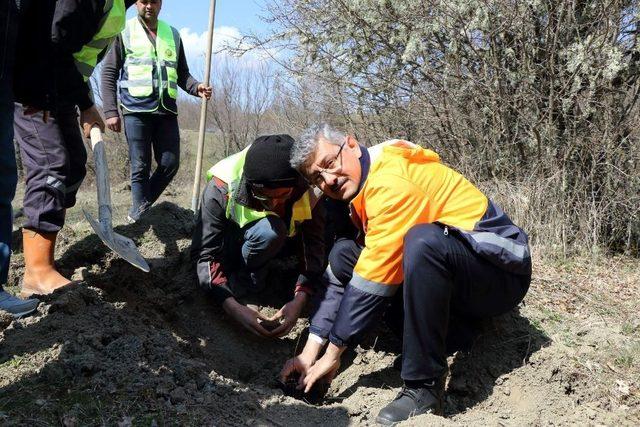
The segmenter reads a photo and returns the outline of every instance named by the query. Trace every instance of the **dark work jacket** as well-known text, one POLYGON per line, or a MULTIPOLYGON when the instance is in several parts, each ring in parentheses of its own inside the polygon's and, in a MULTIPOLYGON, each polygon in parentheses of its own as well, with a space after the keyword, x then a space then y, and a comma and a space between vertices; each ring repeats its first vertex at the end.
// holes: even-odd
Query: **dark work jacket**
POLYGON ((19 14, 20 8, 24 8, 26 0, 2 0, 0 4, 0 98, 3 109, 7 103, 12 103, 11 89, 14 66, 16 37, 20 19, 19 14))
MULTIPOLYGON (((76 67, 73 54, 81 50, 84 45, 90 42, 99 29, 100 22, 104 15, 105 0, 32 0, 25 11, 17 43, 16 69, 14 79, 14 88, 16 101, 42 109, 53 110, 58 102, 67 105, 77 105, 82 111, 93 105, 89 87, 76 67)), ((124 0, 127 8, 133 4, 135 0, 124 0)), ((97 60, 102 60, 103 53, 97 60)))
MULTIPOLYGON (((375 323, 391 298, 391 296, 383 296, 365 292, 338 279, 329 266, 325 273, 326 288, 324 298, 310 318, 310 332, 328 340, 339 347, 356 343, 375 323)), ((450 231, 466 242, 475 253, 504 270, 527 277, 531 276, 531 260, 528 250, 528 238, 525 232, 515 225, 499 206, 490 200, 484 216, 475 224, 473 232, 450 228, 450 231), (499 246, 491 239, 485 239, 486 231, 499 238, 520 244, 521 248, 527 248, 520 258, 514 258, 512 253, 499 246)), ((369 156, 363 155, 360 160, 362 169, 362 183, 367 179, 370 162, 369 156)), ((363 154, 367 152, 365 148, 361 147, 363 154)))
MULTIPOLYGON (((207 185, 204 191, 200 210, 197 215, 197 220, 192 241, 191 258, 199 269, 204 262, 210 264, 208 283, 201 283, 201 285, 212 292, 215 299, 220 302, 232 295, 227 285, 228 273, 239 268, 238 260, 233 257, 237 255, 228 243, 241 233, 238 224, 226 217, 226 209, 228 201, 228 188, 226 184, 214 178, 207 185)), ((296 288, 311 292, 318 288, 325 265, 324 242, 325 209, 323 203, 317 202, 312 210, 312 218, 302 223, 293 239, 299 239, 296 246, 300 269, 296 288)), ((250 195, 243 178, 234 196, 235 202, 256 209, 261 209, 250 195)), ((283 220, 288 227, 293 204, 302 197, 309 188, 301 181, 285 206, 285 216, 283 220)))

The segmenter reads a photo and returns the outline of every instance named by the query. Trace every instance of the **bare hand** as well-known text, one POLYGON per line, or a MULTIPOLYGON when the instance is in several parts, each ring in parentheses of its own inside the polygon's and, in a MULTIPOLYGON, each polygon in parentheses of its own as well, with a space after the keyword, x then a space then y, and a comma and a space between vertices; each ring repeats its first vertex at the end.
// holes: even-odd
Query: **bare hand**
POLYGON ((332 345, 330 345, 327 351, 315 364, 308 369, 306 376, 300 378, 301 386, 304 386, 304 392, 309 393, 313 386, 318 380, 323 379, 329 384, 335 377, 340 366, 340 357, 342 350, 337 353, 330 350, 332 345))
MULTIPOLYGON (((315 357, 311 357, 307 355, 303 353, 297 356, 286 361, 280 373, 280 382, 286 383, 287 379, 293 374, 296 373, 300 374, 300 379, 305 378, 309 370, 315 362, 315 357)), ((300 389, 302 383, 300 382, 297 388, 300 389)))
POLYGON ((23 105, 23 115, 28 116, 36 114, 42 111, 43 115, 42 119, 43 123, 47 123, 48 121, 49 115, 49 111, 45 110, 41 110, 36 107, 25 105, 23 105))
MULTIPOLYGON (((280 374, 280 379, 285 384, 288 377, 295 373, 300 373, 300 379, 301 380, 305 377, 310 367, 314 364, 324 345, 310 335, 301 354, 291 359, 287 360, 280 374)), ((300 381, 299 382, 298 388, 302 388, 302 382, 300 381)))
POLYGON ((118 133, 121 132, 121 118, 118 116, 114 117, 108 118, 106 120, 106 126, 111 130, 118 133))
POLYGON ((281 337, 287 335, 295 325, 299 316, 307 301, 308 295, 304 292, 297 292, 293 299, 284 305, 270 320, 275 321, 283 320, 282 324, 271 332, 273 337, 281 337))
POLYGON ((206 86, 202 83, 197 86, 198 97, 199 96, 208 100, 211 98, 212 94, 212 87, 210 86, 206 86))
POLYGON ((80 121, 83 131, 85 138, 89 138, 91 128, 96 125, 100 128, 101 132, 105 132, 105 124, 102 118, 94 105, 85 110, 81 111, 80 117, 80 121))
POLYGON ((241 304, 231 297, 226 299, 223 305, 224 310, 235 320, 239 323, 246 329, 259 336, 270 337, 271 333, 261 326, 259 320, 268 320, 267 318, 256 310, 241 304))

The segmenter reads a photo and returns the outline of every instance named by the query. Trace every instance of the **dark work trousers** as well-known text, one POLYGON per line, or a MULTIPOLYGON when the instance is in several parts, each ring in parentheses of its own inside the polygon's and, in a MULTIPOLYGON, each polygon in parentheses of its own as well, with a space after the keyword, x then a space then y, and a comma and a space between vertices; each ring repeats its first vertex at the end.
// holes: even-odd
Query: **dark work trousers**
POLYGON ((58 232, 64 224, 65 210, 75 205, 77 192, 86 174, 87 153, 79 127, 77 109, 73 106, 61 107, 52 113, 47 122, 43 122, 43 112, 25 116, 22 104, 15 104, 14 120, 16 137, 19 144, 23 163, 26 170, 26 187, 23 204, 26 220, 24 228, 40 232, 49 233, 58 232))
POLYGON ((454 314, 461 318, 486 318, 503 314, 514 308, 524 297, 529 287, 531 275, 517 275, 504 270, 477 255, 452 232, 446 234, 440 226, 433 224, 420 224, 411 228, 404 239, 403 260, 404 283, 403 288, 404 325, 402 378, 406 381, 427 380, 442 376, 447 372, 446 349, 446 338, 450 315, 454 314))
POLYGON ((176 174, 179 168, 180 150, 180 139, 177 115, 166 114, 134 113, 124 115, 124 127, 129 149, 131 176, 132 206, 130 210, 130 216, 135 220, 157 200, 176 174), (151 176, 151 160, 152 152, 157 165, 151 176))
MULTIPOLYGON (((451 230, 446 234, 441 226, 434 224, 420 224, 411 228, 404 239, 403 260, 404 282, 402 288, 402 310, 398 309, 400 298, 396 295, 385 315, 390 326, 397 332, 402 330, 403 350, 402 378, 406 381, 420 381, 438 378, 447 372, 447 341, 455 341, 458 337, 448 335, 457 333, 453 329, 449 331, 450 319, 454 317, 458 323, 463 319, 470 322, 503 314, 514 308, 524 297, 528 289, 531 277, 510 273, 494 265, 477 255, 451 230)), ((331 271, 341 283, 346 283, 349 279, 362 248, 354 241, 342 240, 335 245, 330 256, 331 271)))

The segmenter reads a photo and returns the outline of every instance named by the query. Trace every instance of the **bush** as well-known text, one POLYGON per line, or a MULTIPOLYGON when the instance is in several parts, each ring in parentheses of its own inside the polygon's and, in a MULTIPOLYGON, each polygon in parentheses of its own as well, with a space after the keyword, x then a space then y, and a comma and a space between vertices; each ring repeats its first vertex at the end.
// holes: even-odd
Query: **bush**
POLYGON ((640 246, 640 145, 638 141, 638 75, 640 54, 637 43, 638 3, 634 1, 609 1, 498 0, 480 1, 454 0, 276 0, 269 2, 268 17, 279 27, 264 40, 252 39, 262 46, 285 46, 295 54, 289 71, 299 78, 320 82, 323 89, 315 93, 312 111, 323 105, 334 109, 323 114, 356 134, 361 140, 376 143, 390 137, 404 137, 437 150, 447 162, 471 176, 476 183, 492 183, 496 198, 507 198, 508 211, 523 223, 535 241, 564 248, 602 247, 615 251, 637 251, 640 246))

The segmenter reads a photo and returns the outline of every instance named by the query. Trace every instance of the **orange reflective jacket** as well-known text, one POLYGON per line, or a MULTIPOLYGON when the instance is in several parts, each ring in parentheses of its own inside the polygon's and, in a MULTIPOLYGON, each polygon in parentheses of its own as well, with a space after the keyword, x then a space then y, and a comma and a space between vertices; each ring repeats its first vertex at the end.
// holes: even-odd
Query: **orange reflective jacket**
POLYGON ((487 210, 489 200, 478 189, 459 173, 441 163, 438 155, 432 151, 406 141, 391 140, 369 149, 371 156, 371 165, 369 173, 361 189, 351 203, 353 219, 365 234, 365 246, 355 267, 351 285, 371 294, 386 296, 392 295, 403 281, 402 255, 404 237, 413 225, 436 222, 462 230, 471 231, 487 210))

